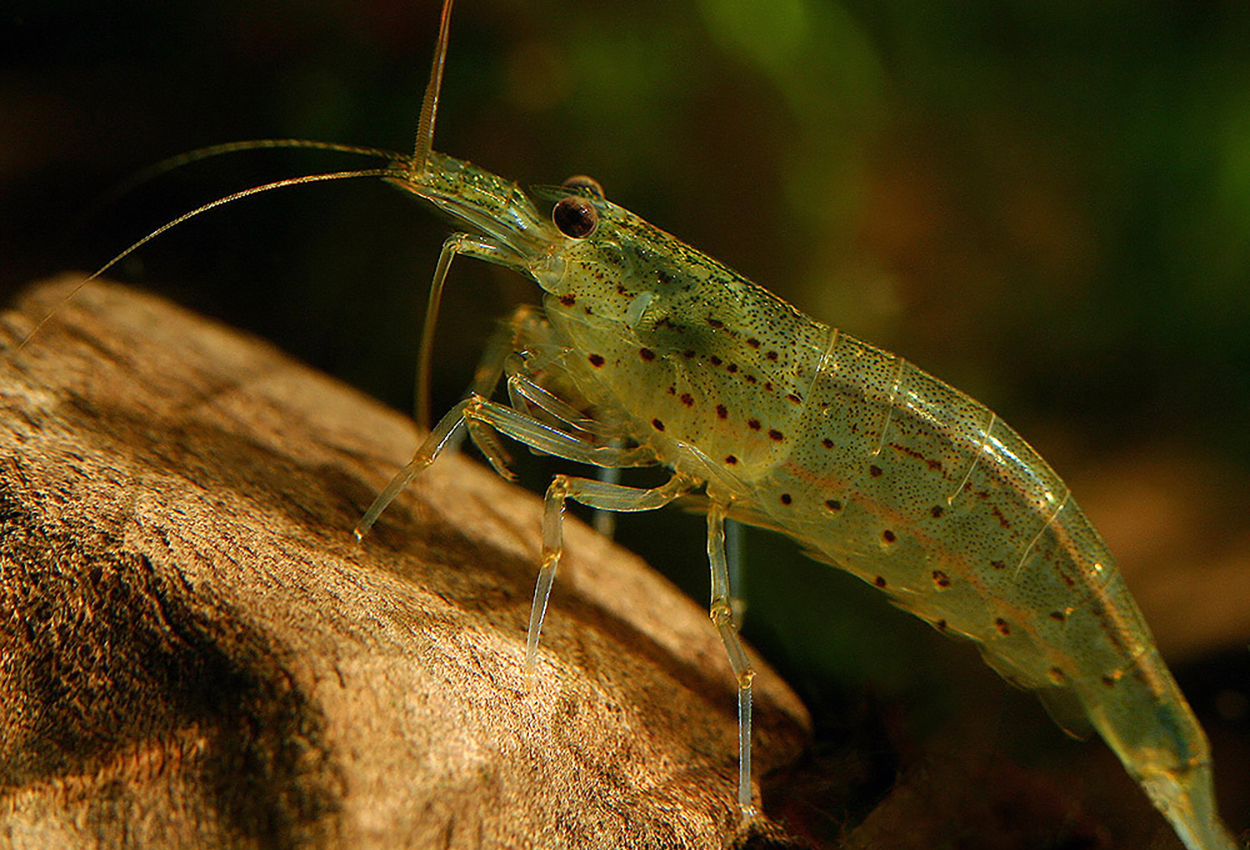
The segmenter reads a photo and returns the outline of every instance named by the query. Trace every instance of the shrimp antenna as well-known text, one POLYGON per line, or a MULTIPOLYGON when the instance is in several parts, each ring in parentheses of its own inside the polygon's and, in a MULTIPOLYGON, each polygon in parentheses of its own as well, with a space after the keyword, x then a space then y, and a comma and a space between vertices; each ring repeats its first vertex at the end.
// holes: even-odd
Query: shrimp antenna
POLYGON ((56 313, 78 294, 81 290, 138 249, 175 227, 206 212, 244 198, 278 189, 310 183, 347 179, 397 177, 397 173, 394 167, 332 172, 297 176, 252 187, 215 199, 179 216, 154 230, 125 249, 79 283, 62 299, 46 313, 16 347, 14 354, 21 351, 42 329, 56 313))
POLYGON ((184 166, 207 159, 238 152, 267 149, 306 149, 344 153, 380 158, 395 161, 401 159, 401 155, 391 151, 370 147, 302 139, 285 138, 281 139, 260 139, 230 142, 208 146, 175 155, 143 169, 116 186, 94 203, 93 209, 107 207, 140 186, 167 173, 180 169, 184 166))
POLYGON ((450 17, 454 0, 445 0, 441 14, 440 27, 432 63, 431 73, 422 104, 416 137, 412 167, 414 173, 424 171, 428 158, 432 151, 432 141, 449 35, 450 17))

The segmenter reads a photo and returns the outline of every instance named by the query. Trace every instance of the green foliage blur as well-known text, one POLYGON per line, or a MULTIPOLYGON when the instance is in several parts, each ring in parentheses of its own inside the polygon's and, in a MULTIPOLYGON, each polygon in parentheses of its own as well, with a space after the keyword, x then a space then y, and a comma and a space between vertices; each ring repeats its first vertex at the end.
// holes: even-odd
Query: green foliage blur
MULTIPOLYGON (((1024 0, 929 3, 901 0, 459 0, 435 146, 525 183, 556 183, 574 172, 595 175, 613 199, 764 284, 815 317, 896 352, 987 403, 1036 445, 1080 495, 1131 463, 1170 463, 1194 470, 1192 559, 1250 549, 1250 133, 1250 6, 1234 0, 1085 3, 1024 0), (1233 518, 1213 528, 1201 516, 1233 518)), ((433 0, 315 0, 89 3, 21 0, 0 11, 0 296, 58 269, 93 269, 150 229, 205 200, 288 174, 350 167, 354 161, 305 152, 256 153, 207 162, 165 176, 100 209, 92 203, 131 172, 188 149, 235 139, 299 137, 408 149, 425 81, 439 4, 433 0)), ((447 226, 384 185, 320 185, 241 203, 180 228, 121 264, 116 274, 261 334, 402 409, 410 409, 416 340, 426 289, 447 226)), ((976 654, 944 643, 855 582, 801 556, 769 534, 748 535, 748 629, 799 685, 885 695, 936 695, 920 726, 965 709, 950 692, 951 670, 976 654)), ((438 338, 437 408, 449 406, 466 383, 493 320, 536 293, 522 281, 466 261, 453 269, 438 338)), ((672 512, 622 520, 621 536, 701 598, 707 593, 700 521, 672 512)), ((1249 630, 1186 646, 1186 660, 1234 659, 1187 685, 1216 740, 1250 740, 1246 715, 1216 716, 1217 696, 1247 690, 1249 630)), ((1119 533, 1149 548, 1152 523, 1130 520, 1119 533)), ((1244 784, 1230 823, 1250 826, 1250 791, 1244 784)))

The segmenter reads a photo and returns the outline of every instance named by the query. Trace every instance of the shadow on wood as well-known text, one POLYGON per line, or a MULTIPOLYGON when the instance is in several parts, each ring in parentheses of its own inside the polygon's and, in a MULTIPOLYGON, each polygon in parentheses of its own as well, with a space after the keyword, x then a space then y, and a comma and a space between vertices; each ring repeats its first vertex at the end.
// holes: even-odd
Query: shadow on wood
MULTIPOLYGON (((0 823, 7 838, 22 847, 723 847, 740 838, 733 795, 737 771, 732 677, 708 615, 634 557, 573 521, 532 690, 523 675, 524 636, 539 542, 540 501, 460 456, 441 459, 385 514, 374 535, 358 546, 349 531, 375 493, 417 444, 409 421, 258 342, 146 295, 95 282, 62 309, 29 346, 14 355, 15 342, 77 282, 67 278, 37 288, 0 321, 0 729, 0 823)), ((785 685, 760 664, 755 745, 757 776, 796 757, 807 734, 806 712, 785 685)))

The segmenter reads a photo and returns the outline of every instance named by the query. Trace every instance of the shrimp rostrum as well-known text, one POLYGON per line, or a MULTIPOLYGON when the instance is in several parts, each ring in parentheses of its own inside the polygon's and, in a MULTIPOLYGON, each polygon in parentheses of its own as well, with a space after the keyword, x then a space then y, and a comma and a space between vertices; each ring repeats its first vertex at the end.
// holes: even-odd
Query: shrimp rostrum
POLYGON ((783 300, 606 198, 588 177, 529 191, 466 161, 432 151, 431 142, 452 0, 447 1, 414 155, 391 154, 383 169, 306 177, 380 176, 430 205, 461 229, 445 242, 433 283, 420 369, 427 371, 435 308, 452 259, 460 254, 507 267, 542 288, 542 310, 520 311, 479 372, 474 391, 438 421, 413 458, 370 507, 356 530, 362 536, 401 490, 465 431, 497 469, 508 474, 501 434, 542 453, 610 469, 658 464, 672 471, 666 483, 647 489, 558 474, 546 493, 541 562, 528 631, 527 666, 533 671, 547 600, 562 551, 561 519, 568 499, 605 511, 649 511, 693 493, 706 505, 713 619, 739 684, 739 804, 747 818, 754 814, 750 762, 752 668, 735 628, 725 555, 724 526, 727 517, 787 534, 814 556, 879 587, 892 601, 943 632, 975 641, 987 663, 1012 683, 1036 691, 1058 722, 1074 734, 1097 730, 1190 850, 1232 850, 1236 845, 1216 814, 1208 741, 1159 652, 1110 552, 1058 475, 1018 434, 980 403, 899 357, 810 318, 783 300), (508 402, 491 399, 499 380, 506 383, 508 402))

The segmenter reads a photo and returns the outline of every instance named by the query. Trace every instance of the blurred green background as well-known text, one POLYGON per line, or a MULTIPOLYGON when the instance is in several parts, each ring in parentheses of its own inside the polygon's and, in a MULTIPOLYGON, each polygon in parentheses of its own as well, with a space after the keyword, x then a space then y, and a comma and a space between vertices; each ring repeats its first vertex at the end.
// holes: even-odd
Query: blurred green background
MULTIPOLYGON (((435 146, 525 183, 554 183, 577 171, 596 175, 613 199, 761 282, 815 317, 897 352, 987 403, 1029 439, 1067 480, 1108 541, 1213 740, 1224 811, 1233 828, 1250 829, 1250 98, 1250 8, 1243 2, 1076 3, 1029 0, 922 3, 909 0, 459 0, 435 146)), ((207 199, 285 175, 346 167, 356 161, 306 152, 254 153, 193 165, 100 208, 95 202, 128 175, 165 157, 208 144, 245 138, 300 137, 409 149, 439 7, 433 0, 317 0, 90 3, 17 0, 0 9, 0 298, 53 271, 94 268, 152 228, 207 199)), ((417 330, 429 278, 447 227, 387 186, 345 183, 301 188, 234 205, 172 232, 121 264, 117 276, 254 331, 402 409, 410 409, 417 330)), ((969 717, 992 732, 987 752, 1036 744, 1021 760, 1101 758, 1062 740, 1029 698, 1006 691, 967 649, 941 640, 850 579, 798 557, 783 540, 748 534, 748 632, 813 704, 826 755, 869 725, 889 756, 868 762, 862 788, 813 817, 833 825, 863 817, 926 740, 969 717)), ((537 293, 514 276, 465 261, 453 270, 438 338, 437 407, 449 406, 467 381, 492 320, 537 293)), ((619 535, 702 600, 707 591, 700 520, 671 512, 622 520, 619 535)))

